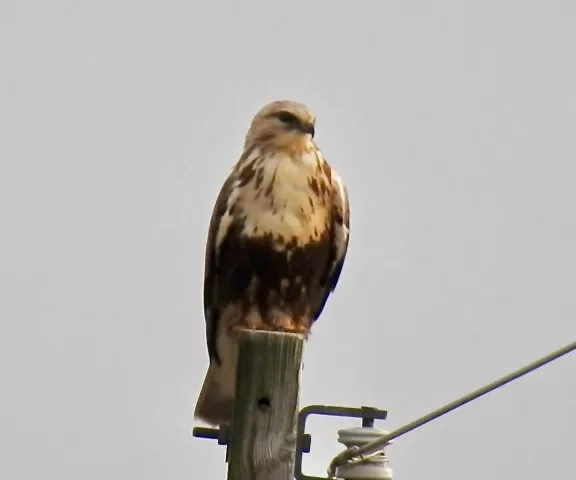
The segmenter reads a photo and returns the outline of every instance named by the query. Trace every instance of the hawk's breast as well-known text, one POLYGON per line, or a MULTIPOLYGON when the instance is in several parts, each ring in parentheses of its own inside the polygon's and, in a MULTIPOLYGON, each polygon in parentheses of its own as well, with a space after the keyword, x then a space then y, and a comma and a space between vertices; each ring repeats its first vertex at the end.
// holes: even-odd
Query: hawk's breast
POLYGON ((256 171, 251 181, 245 185, 238 201, 238 205, 245 218, 242 235, 253 238, 264 237, 271 237, 279 248, 286 243, 302 246, 320 239, 328 228, 330 215, 327 199, 328 190, 322 168, 322 159, 314 152, 310 152, 297 159, 281 154, 271 155, 254 164, 256 171))

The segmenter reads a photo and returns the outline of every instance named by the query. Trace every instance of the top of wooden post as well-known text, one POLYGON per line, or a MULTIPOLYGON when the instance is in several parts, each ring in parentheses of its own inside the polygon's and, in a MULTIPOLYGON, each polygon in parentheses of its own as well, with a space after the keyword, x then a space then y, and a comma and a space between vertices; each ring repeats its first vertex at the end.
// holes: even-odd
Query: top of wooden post
POLYGON ((293 480, 296 449, 299 388, 299 384, 304 340, 302 336, 295 334, 258 331, 244 331, 239 337, 236 395, 229 448, 228 480, 293 480))

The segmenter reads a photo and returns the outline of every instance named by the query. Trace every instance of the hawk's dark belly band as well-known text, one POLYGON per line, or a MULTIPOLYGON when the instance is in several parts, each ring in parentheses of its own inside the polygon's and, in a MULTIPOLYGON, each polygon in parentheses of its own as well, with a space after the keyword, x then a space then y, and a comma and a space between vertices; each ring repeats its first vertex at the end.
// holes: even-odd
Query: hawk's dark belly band
POLYGON ((326 286, 327 267, 330 263, 331 245, 329 234, 327 233, 317 241, 312 241, 303 247, 297 246, 294 242, 285 244, 286 248, 281 251, 276 250, 271 237, 254 238, 233 236, 226 238, 220 249, 218 289, 222 304, 241 302, 247 306, 256 306, 264 317, 272 309, 279 309, 285 313, 296 317, 311 316, 318 299, 322 297, 326 286))

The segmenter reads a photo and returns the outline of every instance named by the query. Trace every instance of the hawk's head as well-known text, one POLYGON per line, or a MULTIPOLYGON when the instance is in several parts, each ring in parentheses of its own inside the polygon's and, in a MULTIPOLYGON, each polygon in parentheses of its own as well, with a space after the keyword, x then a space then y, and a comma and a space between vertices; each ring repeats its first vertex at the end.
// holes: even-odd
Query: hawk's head
POLYGON ((265 142, 281 149, 297 147, 305 148, 310 145, 314 134, 315 116, 306 106, 300 103, 289 101, 275 101, 264 106, 255 116, 246 137, 245 147, 258 142, 265 142))

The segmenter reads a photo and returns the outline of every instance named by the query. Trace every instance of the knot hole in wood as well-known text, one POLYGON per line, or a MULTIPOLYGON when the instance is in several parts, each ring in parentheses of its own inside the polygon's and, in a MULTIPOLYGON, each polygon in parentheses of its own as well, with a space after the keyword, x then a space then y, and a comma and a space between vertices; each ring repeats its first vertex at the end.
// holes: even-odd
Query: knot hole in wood
POLYGON ((263 396, 258 399, 257 404, 258 410, 262 412, 265 412, 269 410, 271 406, 271 401, 269 397, 267 396, 263 396))

